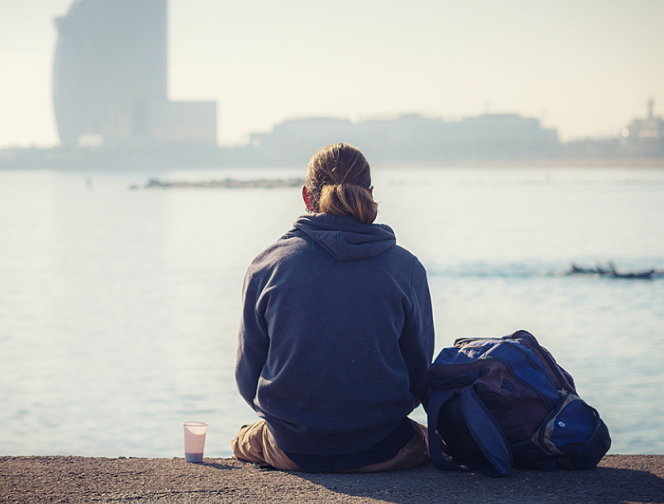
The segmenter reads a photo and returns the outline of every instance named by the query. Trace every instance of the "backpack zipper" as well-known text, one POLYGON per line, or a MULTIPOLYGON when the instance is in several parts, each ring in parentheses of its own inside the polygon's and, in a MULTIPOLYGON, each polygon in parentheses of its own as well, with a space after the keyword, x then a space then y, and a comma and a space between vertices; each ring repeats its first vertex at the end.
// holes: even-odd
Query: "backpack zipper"
MULTIPOLYGON (((472 348, 486 350, 479 359, 490 360, 503 363, 510 373, 515 379, 517 381, 537 394, 548 411, 551 411, 554 406, 552 407, 544 394, 538 389, 532 386, 527 382, 517 376, 509 362, 503 359, 493 356, 487 356, 486 352, 487 348, 482 345, 476 345, 471 343, 463 346, 458 349, 472 348)), ((524 355, 531 366, 536 369, 530 354, 520 347, 520 345, 524 345, 514 340, 504 340, 500 341, 495 339, 492 341, 499 341, 498 345, 510 341, 514 343, 508 343, 524 355)), ((553 381, 538 358, 537 361, 544 372, 543 374, 549 382, 552 387, 560 394, 559 389, 553 381)), ((475 340, 478 341, 487 341, 485 340, 475 340)))
MULTIPOLYGON (((532 359, 530 354, 520 346, 524 344, 522 344, 513 340, 507 340, 510 341, 514 341, 514 343, 511 343, 516 349, 525 355, 529 363, 535 367, 532 359)), ((539 359, 537 355, 535 355, 539 364, 545 371, 545 375, 551 384, 556 390, 561 390, 563 382, 560 379, 560 387, 551 378, 544 367, 543 363, 539 359)), ((553 368, 550 364, 548 360, 546 362, 555 374, 557 374, 553 368)))
MULTIPOLYGON (((540 352, 546 359, 546 363, 553 373, 559 380, 560 386, 557 385, 546 372, 546 368, 535 353, 536 361, 545 372, 544 374, 554 388, 557 390, 563 389, 564 381, 558 372, 557 368, 550 362, 545 353, 540 350, 540 352)), ((530 353, 523 349, 524 344, 512 339, 501 340, 500 343, 507 343, 511 345, 525 356, 532 367, 536 368, 535 364, 530 353)), ((479 348, 484 349, 485 347, 471 344, 461 347, 464 348, 479 348)), ((533 353, 535 352, 531 349, 528 349, 533 353)), ((526 338, 530 340, 532 338, 526 338)), ((537 346, 541 348, 538 344, 537 346)))
POLYGON ((492 360, 498 362, 502 363, 509 371, 512 377, 517 381, 537 394, 548 411, 550 411, 551 407, 545 395, 538 389, 532 386, 526 381, 517 376, 509 362, 499 358, 491 356, 482 356, 481 359, 488 361, 492 360))
MULTIPOLYGON (((562 388, 566 380, 563 377, 558 369, 557 365, 543 348, 539 343, 534 340, 534 338, 527 336, 520 336, 520 338, 526 339, 531 342, 532 345, 538 348, 539 352, 544 358, 552 372, 559 381, 560 386, 555 388, 562 388)), ((516 341, 515 339, 510 341, 516 341)))

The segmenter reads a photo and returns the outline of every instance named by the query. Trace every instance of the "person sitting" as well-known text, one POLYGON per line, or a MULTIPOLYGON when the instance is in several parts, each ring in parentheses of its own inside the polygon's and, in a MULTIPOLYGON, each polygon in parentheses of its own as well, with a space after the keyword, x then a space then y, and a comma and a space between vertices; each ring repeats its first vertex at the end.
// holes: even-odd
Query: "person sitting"
POLYGON ((340 142, 319 150, 310 160, 302 196, 309 213, 299 217, 291 230, 254 259, 246 272, 243 290, 243 305, 235 376, 240 393, 262 420, 242 428, 231 443, 234 458, 287 470, 318 472, 367 472, 406 469, 429 461, 426 427, 407 418, 420 401, 415 391, 433 357, 434 333, 431 301, 425 269, 415 256, 397 244, 394 232, 388 225, 374 223, 377 213, 368 161, 356 147, 340 142))

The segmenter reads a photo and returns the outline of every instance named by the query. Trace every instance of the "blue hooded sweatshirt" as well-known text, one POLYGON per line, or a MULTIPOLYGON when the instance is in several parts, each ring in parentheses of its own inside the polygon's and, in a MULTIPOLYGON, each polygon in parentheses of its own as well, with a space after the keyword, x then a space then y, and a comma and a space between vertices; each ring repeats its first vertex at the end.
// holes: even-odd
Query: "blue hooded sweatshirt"
POLYGON ((425 270, 415 256, 396 244, 396 237, 389 225, 363 224, 353 218, 321 214, 301 216, 294 224, 294 228, 256 258, 248 268, 243 289, 243 307, 235 378, 241 395, 266 421, 275 443, 303 470, 344 470, 390 459, 408 442, 413 432, 405 417, 419 404, 416 389, 433 357, 434 337, 431 302, 425 270))

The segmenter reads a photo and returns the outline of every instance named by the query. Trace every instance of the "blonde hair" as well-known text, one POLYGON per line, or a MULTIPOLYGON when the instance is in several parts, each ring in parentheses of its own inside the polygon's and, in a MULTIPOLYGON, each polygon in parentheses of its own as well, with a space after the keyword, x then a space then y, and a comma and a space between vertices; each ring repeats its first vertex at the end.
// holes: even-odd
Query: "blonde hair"
POLYGON ((362 153, 355 147, 346 143, 336 143, 320 149, 311 159, 308 165, 306 185, 314 211, 339 216, 351 216, 363 223, 370 224, 377 218, 377 204, 374 200, 371 191, 371 185, 370 166, 362 153))

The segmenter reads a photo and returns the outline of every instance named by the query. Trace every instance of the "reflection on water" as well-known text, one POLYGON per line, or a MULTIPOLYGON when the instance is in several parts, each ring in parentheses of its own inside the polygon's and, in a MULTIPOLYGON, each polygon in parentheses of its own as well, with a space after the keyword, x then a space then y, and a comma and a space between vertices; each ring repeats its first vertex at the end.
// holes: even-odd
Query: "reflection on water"
MULTIPOLYGON (((144 184, 148 176, 1 171, 0 176, 0 398, 0 454, 64 454, 110 456, 182 456, 182 420, 209 421, 205 455, 229 456, 228 442, 240 426, 253 420, 255 415, 236 393, 233 371, 243 271, 254 256, 283 233, 303 209, 298 188, 127 190, 131 184, 144 184)), ((429 271, 439 350, 461 336, 500 336, 521 328, 531 330, 576 379, 580 394, 601 412, 613 436, 613 453, 664 453, 664 428, 659 421, 664 415, 664 279, 630 280, 548 274, 568 269, 572 262, 591 265, 598 261, 633 269, 664 268, 664 170, 575 169, 466 169, 375 170, 375 194, 380 203, 379 221, 393 225, 400 243, 420 257, 429 271)), ((241 179, 301 176, 301 170, 226 170, 167 174, 173 180, 241 179)), ((413 417, 424 420, 421 409, 413 417)))

